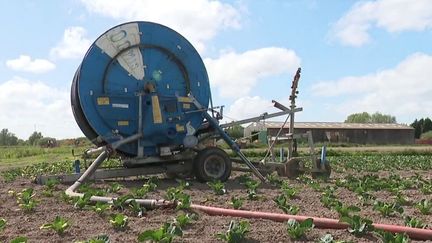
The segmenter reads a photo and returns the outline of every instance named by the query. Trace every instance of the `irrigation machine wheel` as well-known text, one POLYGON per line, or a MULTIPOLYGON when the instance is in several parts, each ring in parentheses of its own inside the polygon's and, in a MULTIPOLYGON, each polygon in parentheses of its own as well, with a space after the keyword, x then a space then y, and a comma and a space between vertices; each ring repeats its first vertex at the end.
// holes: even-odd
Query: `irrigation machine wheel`
POLYGON ((195 157, 193 166, 195 175, 197 180, 203 182, 218 180, 223 182, 227 180, 230 176, 232 167, 232 162, 229 157, 227 153, 221 149, 216 147, 208 147, 198 152, 197 156, 195 157))

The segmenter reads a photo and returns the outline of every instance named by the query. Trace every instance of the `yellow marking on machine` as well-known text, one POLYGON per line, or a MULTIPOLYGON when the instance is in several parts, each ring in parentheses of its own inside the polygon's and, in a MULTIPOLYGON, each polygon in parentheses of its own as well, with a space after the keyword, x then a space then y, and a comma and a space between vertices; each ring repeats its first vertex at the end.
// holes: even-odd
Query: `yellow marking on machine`
POLYGON ((109 97, 98 97, 97 100, 97 104, 100 105, 109 105, 110 103, 109 97))
POLYGON ((191 105, 189 104, 184 103, 183 106, 184 109, 190 109, 191 105))
POLYGON ((129 121, 125 120, 121 121, 118 121, 117 124, 119 126, 129 126, 129 121))
POLYGON ((155 124, 160 123, 162 123, 162 116, 159 101, 158 96, 154 95, 153 97, 152 95, 152 105, 153 117, 153 121, 155 124))
POLYGON ((178 102, 187 103, 192 103, 192 99, 189 97, 183 97, 179 96, 178 98, 178 102))
POLYGON ((184 132, 185 131, 185 127, 184 126, 180 124, 176 124, 176 131, 179 132, 184 132))

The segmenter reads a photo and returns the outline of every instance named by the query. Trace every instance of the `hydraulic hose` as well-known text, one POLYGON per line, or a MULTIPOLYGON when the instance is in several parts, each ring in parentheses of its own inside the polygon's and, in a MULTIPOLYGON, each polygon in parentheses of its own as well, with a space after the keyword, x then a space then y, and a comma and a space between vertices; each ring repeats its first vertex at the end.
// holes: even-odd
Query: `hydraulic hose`
MULTIPOLYGON (((338 220, 334 219, 316 217, 312 217, 296 215, 281 214, 275 213, 254 211, 240 210, 228 209, 216 207, 193 204, 192 203, 191 208, 211 215, 217 215, 237 217, 248 218, 253 218, 266 219, 281 222, 287 221, 290 219, 294 219, 298 221, 303 221, 308 218, 312 218, 315 226, 319 228, 338 229, 345 229, 349 227, 348 223, 339 222, 338 220)), ((413 228, 404 226, 393 225, 383 224, 372 224, 377 229, 378 229, 393 233, 406 233, 411 239, 422 240, 432 240, 432 230, 428 229, 413 228)))

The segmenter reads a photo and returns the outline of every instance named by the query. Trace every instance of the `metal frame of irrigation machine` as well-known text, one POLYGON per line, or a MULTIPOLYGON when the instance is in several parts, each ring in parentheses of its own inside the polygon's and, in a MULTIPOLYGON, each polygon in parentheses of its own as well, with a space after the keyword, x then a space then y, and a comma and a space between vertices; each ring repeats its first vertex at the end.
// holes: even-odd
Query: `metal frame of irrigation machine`
POLYGON ((223 107, 219 107, 220 111, 204 108, 190 93, 189 98, 196 108, 193 112, 201 112, 205 120, 196 133, 198 141, 196 146, 179 151, 164 154, 162 150, 160 156, 145 157, 139 154, 135 157, 130 158, 121 156, 123 167, 97 169, 109 155, 115 154, 116 149, 122 145, 138 139, 142 136, 141 132, 111 144, 86 150, 81 156, 85 162, 94 154, 101 153, 84 173, 80 173, 80 160, 75 160, 75 173, 71 174, 51 175, 41 175, 36 178, 37 183, 44 184, 47 180, 55 178, 62 182, 67 183, 76 181, 85 174, 85 180, 93 180, 139 176, 164 173, 170 176, 185 177, 195 177, 201 181, 209 181, 215 178, 228 179, 232 170, 253 172, 262 182, 266 180, 263 175, 276 171, 279 175, 294 178, 306 171, 303 160, 308 158, 293 157, 296 147, 295 139, 307 138, 310 149, 310 157, 312 167, 310 171, 314 177, 319 176, 329 177, 331 172, 330 164, 326 159, 325 147, 322 148, 321 157, 317 157, 312 139, 312 134, 310 130, 305 134, 294 134, 294 127, 295 113, 302 111, 302 107, 296 107, 295 101, 298 93, 297 89, 301 71, 299 67, 292 82, 289 108, 273 100, 274 106, 282 111, 270 114, 266 113, 259 116, 219 125, 219 121, 223 118, 223 107), (259 121, 284 115, 288 116, 268 148, 265 156, 260 162, 252 162, 244 155, 235 141, 225 133, 224 129, 238 125, 259 121), (269 156, 274 160, 268 161, 269 154, 273 155, 275 145, 289 118, 288 148, 288 158, 283 158, 283 150, 281 149, 281 161, 275 161, 273 156, 269 156), (206 142, 212 139, 223 139, 237 155, 240 158, 230 158, 224 150, 211 146, 206 146, 206 142), (232 167, 232 162, 236 162, 240 166, 232 167))

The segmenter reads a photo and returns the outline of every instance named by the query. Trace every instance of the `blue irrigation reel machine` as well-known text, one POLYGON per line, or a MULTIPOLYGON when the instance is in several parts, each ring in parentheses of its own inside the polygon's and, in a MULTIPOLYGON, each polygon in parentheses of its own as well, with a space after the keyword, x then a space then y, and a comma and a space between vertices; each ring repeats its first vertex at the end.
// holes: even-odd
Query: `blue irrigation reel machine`
MULTIPOLYGON (((175 31, 165 26, 149 22, 128 22, 107 30, 93 43, 87 52, 73 79, 71 91, 71 103, 75 119, 82 131, 97 147, 87 150, 84 154, 101 153, 86 172, 93 179, 124 177, 163 173, 173 176, 194 177, 200 181, 227 180, 231 174, 233 161, 237 161, 261 180, 265 181, 263 174, 276 170, 283 175, 297 175, 302 169, 297 159, 289 157, 286 163, 252 162, 242 153, 235 141, 228 136, 224 129, 234 125, 247 123, 284 115, 290 116, 290 124, 294 125, 294 113, 303 110, 294 106, 300 72, 299 68, 293 82, 290 109, 274 101, 274 104, 282 111, 226 124, 218 124, 223 116, 223 107, 214 107, 212 103, 209 80, 203 61, 197 51, 185 38, 175 31), (106 170, 101 170, 97 167, 112 153, 120 155, 124 167, 106 170), (216 138, 224 140, 239 158, 232 160, 225 151, 214 146, 208 146, 208 141, 216 138)), ((77 180, 83 173, 68 175, 53 176, 65 182, 77 180)), ((49 177, 40 177, 40 182, 46 181, 49 177)), ((290 135, 294 134, 294 128, 290 126, 290 135)), ((314 170, 321 172, 321 165, 314 170)), ((292 142, 289 147, 292 152, 292 142)))

